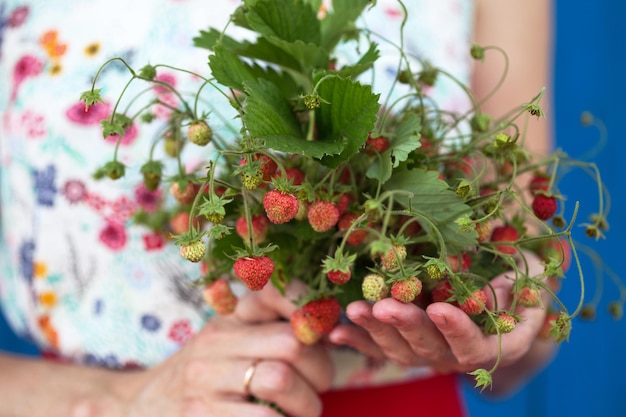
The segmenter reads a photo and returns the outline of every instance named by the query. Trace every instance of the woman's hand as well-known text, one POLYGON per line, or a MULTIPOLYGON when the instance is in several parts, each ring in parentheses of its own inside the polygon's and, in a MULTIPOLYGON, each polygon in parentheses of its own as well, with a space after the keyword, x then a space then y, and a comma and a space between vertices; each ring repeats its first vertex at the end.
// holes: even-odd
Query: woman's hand
MULTIPOLYGON (((467 372, 481 368, 490 369, 496 361, 499 349, 497 335, 487 335, 460 309, 448 303, 432 303, 424 309, 414 304, 405 304, 389 298, 372 304, 362 301, 352 302, 347 309, 346 314, 356 326, 347 324, 339 326, 328 336, 333 343, 350 346, 370 356, 380 359, 389 359, 404 366, 429 366, 441 372, 467 372)), ((530 354, 531 348, 535 347, 536 337, 545 322, 546 309, 541 307, 526 308, 519 306, 515 311, 523 318, 513 331, 502 336, 501 357, 500 367, 505 367, 518 362, 530 354)), ((499 306, 510 307, 512 300, 511 288, 514 282, 503 275, 491 281, 499 306)), ((488 296, 488 306, 493 306, 492 290, 486 289, 488 296)), ((533 258, 534 269, 540 268, 539 261, 533 258)), ((545 359, 554 348, 551 347, 545 351, 545 359)), ((537 357, 533 366, 538 367, 537 357)))
POLYGON ((210 320, 203 329, 178 352, 157 367, 128 377, 129 393, 121 415, 131 417, 152 417, 158 415, 173 417, 183 416, 206 417, 248 416, 279 417, 279 413, 266 406, 249 401, 249 396, 275 404, 289 415, 295 417, 315 417, 321 414, 321 404, 317 394, 328 389, 332 383, 333 371, 332 365, 325 349, 320 346, 306 346, 295 340, 288 322, 276 320, 295 308, 288 300, 279 296, 263 297, 256 293, 242 297, 233 316, 216 317, 210 320), (249 377, 248 391, 244 385, 246 373, 249 377), (271 303, 261 302, 266 299, 273 299, 271 303))

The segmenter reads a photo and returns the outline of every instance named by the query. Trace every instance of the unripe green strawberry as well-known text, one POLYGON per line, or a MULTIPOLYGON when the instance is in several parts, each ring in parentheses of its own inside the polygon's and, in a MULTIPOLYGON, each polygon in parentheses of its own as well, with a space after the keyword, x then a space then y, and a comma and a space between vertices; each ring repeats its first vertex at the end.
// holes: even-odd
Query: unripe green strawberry
POLYGON ((372 273, 365 276, 362 283, 362 289, 363 297, 367 300, 375 302, 383 299, 388 296, 389 292, 389 288, 384 279, 381 275, 372 273))
POLYGON ((218 314, 223 315, 232 313, 235 309, 238 301, 226 279, 221 278, 206 286, 202 293, 204 301, 218 314))
POLYGON ((330 281, 338 285, 342 285, 348 282, 351 278, 351 271, 349 268, 347 271, 333 270, 327 272, 327 276, 330 281))
POLYGON ((179 252, 182 257, 192 262, 199 262, 204 256, 206 252, 206 245, 200 238, 190 243, 182 244, 180 245, 179 252))
POLYGON ((274 263, 268 256, 263 255, 261 256, 251 256, 241 257, 236 260, 234 264, 234 271, 238 278, 241 279, 248 288, 253 291, 262 290, 268 282, 274 270, 274 263))
POLYGON ((224 218, 224 214, 216 211, 215 211, 204 213, 207 220, 214 224, 220 224, 223 222, 224 218))
POLYGON ((438 266, 434 264, 431 264, 426 266, 426 271, 429 278, 435 280, 439 280, 445 276, 445 273, 438 266))
POLYGON ((308 209, 307 216, 309 223, 314 230, 321 233, 329 230, 335 226, 339 219, 339 211, 333 202, 319 200, 312 203, 308 209))
MULTIPOLYGON (((261 214, 252 216, 251 220, 252 238, 253 243, 260 244, 264 242, 269 228, 269 221, 264 215, 261 214)), ((236 224, 236 232, 245 242, 249 241, 249 234, 248 225, 245 216, 238 217, 236 224)))
POLYGON ((179 156, 181 152, 185 142, 183 140, 170 137, 165 137, 163 144, 165 153, 172 158, 175 158, 179 156))
POLYGON ((388 251, 381 256, 380 260, 383 267, 388 270, 392 270, 398 267, 400 262, 401 262, 405 259, 407 255, 407 251, 405 246, 400 244, 394 244, 388 251))
POLYGON ((212 140, 213 132, 209 125, 205 121, 201 120, 190 124, 187 131, 187 137, 189 141, 199 146, 206 146, 212 140))
POLYGON ((251 175, 244 173, 241 174, 241 178, 242 184, 246 189, 250 190, 254 190, 259 187, 262 182, 263 174, 259 171, 253 174, 255 175, 251 175))
POLYGON ((337 299, 331 296, 327 296, 309 302, 304 305, 301 310, 308 319, 312 330, 321 335, 329 334, 339 320, 341 313, 341 307, 337 299))
POLYGON ((500 313, 496 319, 496 328, 500 334, 509 333, 515 329, 517 323, 517 319, 513 316, 505 312, 500 313))
POLYGON ((458 307, 461 309, 467 314, 471 316, 477 315, 481 313, 485 310, 486 302, 487 299, 486 294, 482 289, 480 289, 473 292, 469 297, 462 301, 459 300, 458 307))
POLYGON ((541 220, 547 220, 554 216, 557 210, 558 206, 556 199, 554 197, 541 194, 537 194, 534 198, 532 205, 532 209, 535 216, 541 220))
POLYGON ((391 294, 393 298, 399 301, 404 303, 408 303, 413 302, 416 297, 421 293, 422 287, 422 282, 418 278, 414 277, 410 277, 410 278, 403 280, 393 282, 391 289, 391 294))
POLYGON ((299 210, 299 203, 297 199, 294 195, 276 190, 271 190, 266 193, 263 200, 263 205, 267 215, 267 217, 273 224, 282 224, 291 221, 297 214, 299 210))
POLYGON ((309 320, 306 316, 301 309, 300 309, 291 314, 290 320, 290 324, 293 332, 296 338, 302 343, 308 345, 313 345, 321 339, 322 335, 315 332, 312 328, 309 320))
MULTIPOLYGON (((273 159, 266 155, 262 154, 255 154, 252 158, 256 161, 260 161, 259 168, 261 175, 261 182, 271 182, 272 178, 276 173, 278 168, 277 164, 273 159)), ((241 158, 239 164, 241 167, 247 164, 246 158, 241 158)))
POLYGON ((162 177, 163 164, 159 161, 154 161, 152 160, 145 163, 141 168, 141 172, 143 176, 144 182, 145 187, 150 191, 155 191, 160 184, 162 177))

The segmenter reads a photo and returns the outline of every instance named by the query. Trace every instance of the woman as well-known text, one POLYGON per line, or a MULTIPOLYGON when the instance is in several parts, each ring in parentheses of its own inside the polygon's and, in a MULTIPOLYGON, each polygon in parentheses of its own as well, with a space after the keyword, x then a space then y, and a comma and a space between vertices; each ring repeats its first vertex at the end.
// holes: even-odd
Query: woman
MULTIPOLYGON (((456 391, 455 375, 493 364, 497 352, 495 337, 487 337, 456 307, 436 302, 426 310, 385 299, 373 305, 363 302, 352 303, 346 311, 353 324, 339 325, 329 336, 330 342, 355 348, 350 350, 301 345, 281 317, 289 317, 295 307, 271 288, 243 296, 233 316, 214 317, 187 283, 199 274, 195 268, 180 262, 176 251, 140 226, 131 226, 130 218, 141 209, 149 212, 161 197, 141 188, 132 176, 114 184, 90 180, 91 171, 109 159, 113 144, 97 140, 100 119, 112 109, 115 94, 128 78, 123 66, 111 67, 102 75, 105 103, 85 114, 76 92, 85 91, 101 62, 120 55, 137 68, 146 63, 170 63, 202 73, 206 72, 206 52, 190 46, 190 39, 207 26, 222 28, 238 2, 226 1, 208 6, 206 2, 153 0, 149 2, 93 1, 86 5, 57 0, 27 6, 13 0, 2 4, 2 130, 1 137, 3 263, 0 298, 10 322, 21 333, 33 337, 53 361, 38 361, 0 354, 0 416, 229 416, 279 416, 271 407, 248 401, 249 395, 274 404, 293 417, 335 416, 347 411, 364 415, 461 415, 464 409, 456 391), (120 372, 138 365, 142 370, 120 372), (412 406, 405 406, 409 394, 412 406)), ((482 110, 496 115, 524 101, 548 82, 549 10, 545 1, 539 6, 509 0, 499 2, 451 0, 438 2, 417 1, 408 3, 409 17, 406 31, 407 47, 469 83, 470 68, 466 52, 471 40, 481 44, 498 44, 510 54, 511 68, 507 83, 482 110)), ((494 391, 507 391, 525 380, 551 357, 553 344, 535 339, 546 311, 537 309, 525 311, 526 320, 503 341, 504 366, 495 374, 494 391)), ((365 15, 369 28, 396 42, 403 9, 394 1, 381 1, 365 15)), ((152 128, 141 127, 125 134, 119 156, 133 166, 147 151, 152 128)), ((494 86, 502 69, 477 63, 473 87, 480 98, 494 86)), ((199 81, 165 70, 156 76, 180 89, 197 87, 199 81)), ((535 151, 544 153, 549 144, 545 123, 530 126, 535 151)), ((437 100, 457 109, 467 105, 457 92, 438 85, 437 100)), ((383 50, 375 88, 384 92, 395 74, 382 75, 390 65, 383 50)), ((223 118, 214 117, 217 128, 226 133, 230 124, 225 107, 223 118)), ((499 294, 506 303, 505 280, 500 280, 499 294)), ((172 99, 165 91, 156 91, 164 101, 172 99)), ((164 105, 156 118, 169 114, 164 105)))

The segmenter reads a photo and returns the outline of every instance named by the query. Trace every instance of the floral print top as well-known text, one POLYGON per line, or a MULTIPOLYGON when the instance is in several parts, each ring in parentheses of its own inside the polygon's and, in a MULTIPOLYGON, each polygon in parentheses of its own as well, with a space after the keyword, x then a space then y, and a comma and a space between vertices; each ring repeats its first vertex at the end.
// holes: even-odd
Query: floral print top
MULTIPOLYGON (((190 284, 201 275, 198 265, 182 261, 176 248, 161 235, 132 221, 138 210, 149 213, 168 203, 167 193, 146 190, 138 170, 170 110, 165 106, 156 109, 156 121, 131 126, 122 138, 118 158, 128 166, 126 176, 119 181, 93 180, 92 173, 111 158, 115 141, 101 139, 100 121, 109 115, 129 75, 122 63, 108 65, 98 81, 105 101, 86 110, 78 100, 81 92, 89 89, 96 71, 105 60, 121 56, 135 69, 147 64, 166 63, 207 75, 207 51, 193 47, 191 39, 207 27, 222 28, 239 1, 231 0, 212 2, 197 0, 148 0, 134 3, 124 0, 93 0, 88 2, 7 0, 0 2, 0 303, 10 324, 20 334, 35 341, 42 349, 74 362, 116 368, 154 365, 174 352, 210 318, 213 312, 203 303, 200 290, 190 284)), ((425 57, 467 82, 470 67, 469 48, 472 6, 470 0, 414 1, 409 2, 410 21, 406 26, 405 47, 417 56, 425 57)), ((373 364, 354 352, 336 349, 339 372, 336 385, 373 384, 425 373, 423 369, 404 370, 390 365, 373 364)), ((397 42, 403 10, 395 0, 382 0, 365 15, 366 24, 371 30, 397 42)), ((397 61, 392 47, 382 43, 374 89, 385 94, 396 75, 397 61)), ((205 102, 214 103, 210 124, 225 137, 233 137, 229 107, 220 94, 206 90, 205 102)), ((451 82, 440 82, 432 93, 441 106, 454 110, 468 106, 462 92, 451 82)), ((160 68, 157 77, 181 90, 196 90, 201 82, 191 75, 160 68)), ((156 90, 161 100, 176 107, 179 103, 168 90, 156 90)), ((202 162, 201 156, 182 154, 189 167, 202 162)), ((338 60, 349 59, 349 51, 340 52, 338 60)))

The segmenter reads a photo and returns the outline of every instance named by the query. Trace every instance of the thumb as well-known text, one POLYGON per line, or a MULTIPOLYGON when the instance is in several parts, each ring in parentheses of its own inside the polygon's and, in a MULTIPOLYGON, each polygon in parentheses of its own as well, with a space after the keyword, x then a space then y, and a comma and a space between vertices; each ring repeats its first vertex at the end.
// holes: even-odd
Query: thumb
POLYGON ((235 312, 235 317, 246 323, 258 323, 283 319, 288 319, 297 308, 294 303, 296 299, 307 291, 306 285, 297 279, 288 284, 284 295, 279 292, 279 290, 270 284, 265 286, 262 290, 248 293, 241 298, 238 303, 235 312))

